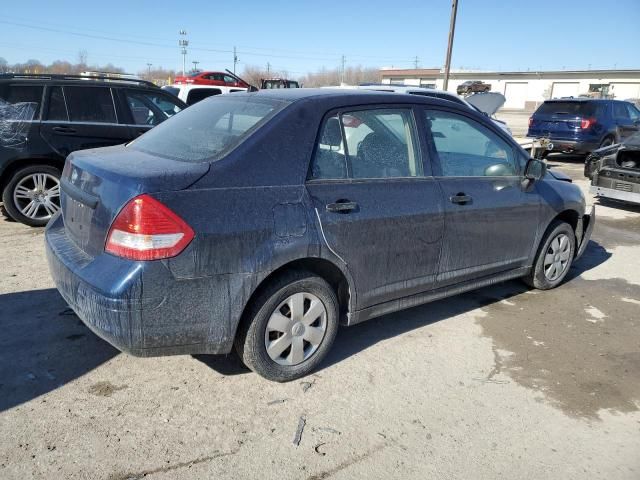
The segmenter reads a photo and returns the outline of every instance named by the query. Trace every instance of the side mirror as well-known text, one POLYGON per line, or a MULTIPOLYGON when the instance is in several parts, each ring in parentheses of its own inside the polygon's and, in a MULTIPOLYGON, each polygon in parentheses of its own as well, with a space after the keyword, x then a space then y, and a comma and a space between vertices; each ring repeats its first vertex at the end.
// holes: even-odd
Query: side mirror
POLYGON ((538 159, 531 158, 528 161, 525 168, 524 177, 527 180, 531 181, 535 181, 539 180, 545 176, 547 168, 546 163, 538 159))

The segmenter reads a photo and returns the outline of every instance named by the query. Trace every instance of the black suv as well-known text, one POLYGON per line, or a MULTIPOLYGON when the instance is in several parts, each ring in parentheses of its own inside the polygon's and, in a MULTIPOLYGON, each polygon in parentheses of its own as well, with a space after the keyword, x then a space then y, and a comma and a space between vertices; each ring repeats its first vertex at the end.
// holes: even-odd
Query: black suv
POLYGON ((0 78, 0 186, 5 214, 18 221, 31 226, 44 226, 60 207, 60 175, 66 158, 72 151, 121 144, 128 142, 186 107, 182 101, 163 91, 152 83, 141 80, 107 76, 91 77, 67 75, 40 75, 2 74, 0 78))

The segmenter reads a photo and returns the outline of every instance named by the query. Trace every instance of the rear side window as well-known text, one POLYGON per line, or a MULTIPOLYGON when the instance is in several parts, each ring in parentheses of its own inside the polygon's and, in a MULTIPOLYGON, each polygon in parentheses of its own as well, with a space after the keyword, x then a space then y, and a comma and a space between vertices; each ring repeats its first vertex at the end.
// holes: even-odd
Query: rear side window
POLYGON ((62 87, 53 87, 50 89, 49 104, 47 120, 68 121, 68 116, 63 93, 62 87))
POLYGON ((624 103, 617 102, 613 104, 613 114, 614 118, 626 120, 629 119, 629 113, 624 103))
POLYGON ((327 119, 320 134, 312 167, 312 178, 318 179, 415 177, 423 175, 422 161, 418 151, 412 114, 410 109, 374 109, 348 112, 327 119))
POLYGON ((0 90, 0 103, 11 104, 11 106, 6 106, 3 113, 0 115, 2 119, 21 120, 28 121, 38 117, 40 111, 43 93, 43 86, 8 85, 0 90))
POLYGON ((130 147, 156 155, 193 163, 218 160, 238 145, 252 133, 285 107, 289 103, 270 99, 259 99, 238 95, 221 97, 189 107, 180 114, 165 121, 130 144, 130 147))
POLYGON ((64 89, 70 120, 70 121, 77 122, 117 123, 113 100, 110 89, 106 87, 95 87, 65 86, 64 89))
POLYGON ((211 96, 218 95, 222 93, 220 89, 212 88, 199 88, 191 90, 188 94, 186 102, 188 105, 192 105, 202 100, 211 96))
POLYGON ((581 117, 595 116, 597 112, 597 105, 593 102, 567 102, 555 101, 553 102, 545 102, 540 106, 536 112, 538 114, 553 115, 583 116, 581 117))

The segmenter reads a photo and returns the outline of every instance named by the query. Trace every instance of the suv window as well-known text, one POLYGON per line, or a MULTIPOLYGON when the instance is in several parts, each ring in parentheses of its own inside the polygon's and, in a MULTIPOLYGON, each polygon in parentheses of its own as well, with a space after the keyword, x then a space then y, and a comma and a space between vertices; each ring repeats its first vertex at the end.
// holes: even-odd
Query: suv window
POLYGON ((75 122, 117 123, 112 94, 110 88, 102 87, 65 86, 64 90, 70 121, 75 122))
POLYGON ((496 134, 479 123, 462 115, 436 110, 426 110, 426 124, 438 155, 443 176, 452 177, 513 176, 517 175, 518 169, 515 154, 513 148, 496 134))
POLYGON ((640 121, 640 112, 636 107, 631 104, 628 103, 624 105, 627 107, 628 114, 632 122, 635 122, 640 121))
POLYGON ((555 115, 568 115, 588 117, 596 115, 597 107, 595 102, 561 101, 553 101, 549 102, 545 102, 540 106, 536 112, 536 114, 555 115))
POLYGON ((629 120, 629 112, 628 112, 625 104, 621 102, 616 102, 614 103, 613 104, 613 114, 614 118, 627 120, 628 118, 629 120))
MULTIPOLYGON (((22 105, 12 107, 6 114, 9 119, 33 120, 34 118, 38 117, 42 100, 43 92, 43 86, 10 85, 0 89, 0 99, 10 104, 20 104, 22 105)), ((1 116, 6 119, 5 113, 1 116)))
POLYGON ((177 113, 181 110, 180 106, 170 100, 167 96, 154 93, 148 93, 128 90, 124 93, 131 111, 134 123, 138 125, 156 125, 177 113))
POLYGON ((194 89, 189 91, 186 102, 188 105, 192 105, 208 97, 221 94, 223 92, 219 89, 215 88, 200 88, 194 89))
POLYGON ((328 179, 333 178, 376 178, 415 177, 423 175, 422 161, 418 151, 412 114, 410 109, 373 109, 345 113, 328 118, 324 124, 318 142, 312 168, 312 177, 328 179), (345 139, 341 138, 343 130, 345 139))
POLYGON ((49 120, 68 121, 69 119, 67 109, 65 103, 64 95, 61 86, 50 87, 49 104, 47 119, 49 120))

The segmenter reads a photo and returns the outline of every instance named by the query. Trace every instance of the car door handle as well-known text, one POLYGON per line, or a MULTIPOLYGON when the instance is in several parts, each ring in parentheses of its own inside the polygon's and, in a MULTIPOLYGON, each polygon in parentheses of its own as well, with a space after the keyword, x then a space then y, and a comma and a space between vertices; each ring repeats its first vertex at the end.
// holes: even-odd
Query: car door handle
POLYGON ((450 197, 450 201, 455 204, 459 204, 463 205, 471 202, 472 201, 472 197, 463 193, 457 193, 459 194, 450 197))
POLYGON ((57 127, 53 127, 53 129, 52 130, 58 133, 63 133, 63 134, 67 133, 70 134, 78 132, 73 128, 69 127, 59 126, 57 127))
POLYGON ((358 208, 358 204, 356 202, 352 202, 347 200, 338 200, 337 202, 328 204, 326 206, 326 210, 330 212, 343 213, 348 213, 358 208))

